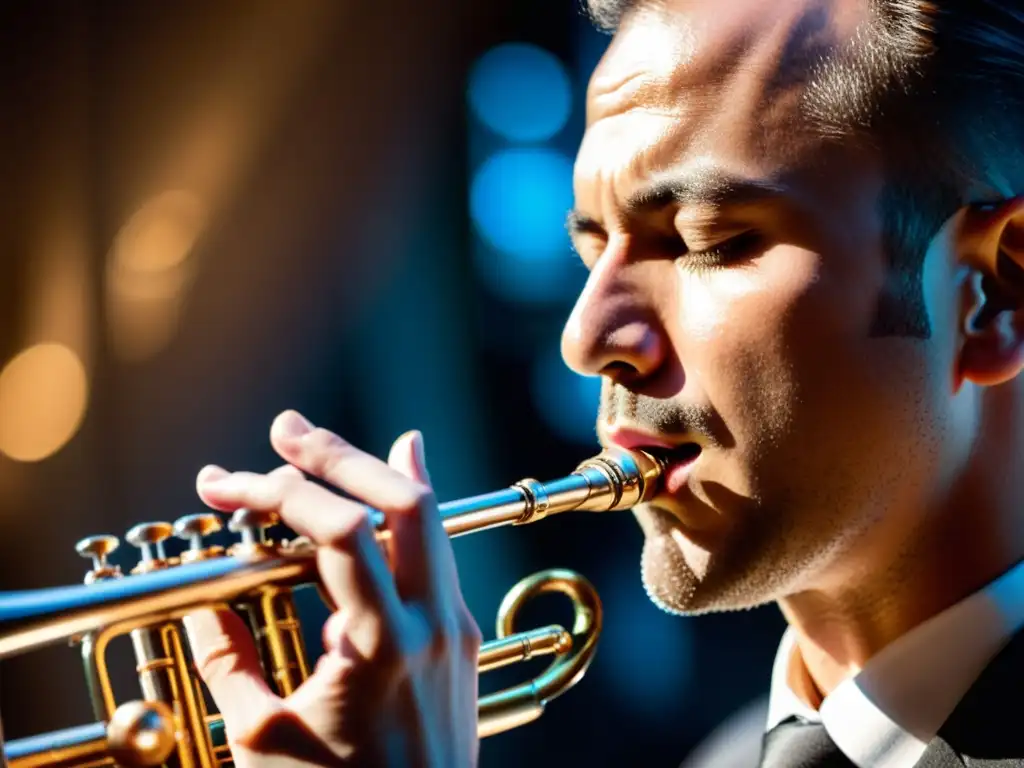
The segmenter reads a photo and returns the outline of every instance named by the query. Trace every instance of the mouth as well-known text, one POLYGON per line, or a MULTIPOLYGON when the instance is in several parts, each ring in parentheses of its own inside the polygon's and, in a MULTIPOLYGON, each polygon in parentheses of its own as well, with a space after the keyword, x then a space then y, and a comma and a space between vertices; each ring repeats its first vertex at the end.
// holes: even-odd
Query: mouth
POLYGON ((666 461, 666 467, 662 479, 662 486, 663 492, 669 495, 676 495, 687 486, 692 471, 701 453, 701 447, 695 443, 686 443, 662 454, 666 461))
POLYGON ((672 495, 679 493, 687 484, 693 468, 703 449, 698 443, 673 441, 654 435, 624 428, 610 428, 605 434, 606 442, 623 448, 647 450, 663 459, 665 467, 662 477, 662 493, 672 495))

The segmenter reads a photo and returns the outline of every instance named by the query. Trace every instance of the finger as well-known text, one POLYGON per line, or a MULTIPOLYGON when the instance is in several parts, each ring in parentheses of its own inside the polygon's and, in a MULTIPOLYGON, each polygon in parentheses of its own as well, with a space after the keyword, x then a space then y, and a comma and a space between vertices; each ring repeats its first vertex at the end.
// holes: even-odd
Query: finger
POLYGON ((202 468, 197 475, 197 486, 206 482, 221 479, 229 474, 227 470, 217 465, 207 465, 202 468))
POLYGON ((314 428, 297 413, 289 410, 275 420, 271 433, 275 449, 288 461, 308 473, 326 481, 370 504, 384 514, 391 537, 390 547, 400 594, 405 598, 431 599, 449 593, 454 571, 454 561, 450 545, 441 525, 431 487, 423 481, 429 479, 424 462, 416 457, 415 433, 410 433, 392 452, 402 468, 397 468, 356 448, 328 430, 314 428))
POLYGON ((430 487, 414 481, 375 456, 362 451, 328 430, 314 427, 296 411, 286 411, 275 419, 271 429, 271 442, 276 451, 288 462, 307 473, 330 483, 341 490, 379 509, 386 514, 393 510, 404 511, 430 493, 430 487))
POLYGON ((425 459, 422 433, 417 430, 412 430, 400 436, 393 444, 389 453, 388 464, 411 479, 428 487, 432 486, 426 464, 425 459))
MULTIPOLYGON (((432 603, 444 602, 455 573, 454 557, 439 517, 435 509, 425 510, 421 508, 417 514, 391 514, 387 520, 392 536, 392 550, 395 563, 395 576, 400 595, 407 597, 426 597, 432 603)), ((388 459, 388 465, 412 480, 426 487, 430 484, 428 471, 425 463, 422 434, 414 429, 399 437, 392 446, 388 459)))
MULTIPOLYGON (((198 472, 196 483, 197 492, 203 502, 209 506, 220 511, 230 512, 240 508, 234 505, 216 490, 224 488, 225 481, 231 478, 230 483, 244 486, 248 480, 261 476, 257 473, 247 472, 239 472, 231 473, 221 467, 214 465, 208 465, 198 472)), ((286 464, 268 473, 265 477, 277 477, 296 480, 303 480, 304 476, 298 468, 286 464)))
POLYGON ((217 707, 223 713, 229 740, 237 741, 258 727, 278 705, 278 700, 265 681, 253 637, 240 617, 228 610, 201 610, 186 616, 183 621, 193 653, 198 672, 205 683, 217 707))
MULTIPOLYGON (((287 706, 317 733, 334 735, 333 743, 347 745, 363 742, 366 734, 380 729, 380 708, 366 705, 365 697, 360 692, 390 690, 395 684, 396 660, 376 665, 364 664, 353 652, 350 635, 343 633, 318 660, 313 672, 288 699, 287 706)), ((400 630, 412 647, 422 647, 427 644, 428 625, 407 622, 400 630)), ((364 764, 369 756, 364 754, 360 765, 364 764)), ((437 713, 424 712, 427 716, 437 713)), ((472 705, 476 708, 476 696, 472 705)))
MULTIPOLYGON (((365 679, 371 669, 351 657, 338 653, 325 653, 318 661, 311 674, 288 699, 287 706, 297 714, 298 718, 316 733, 329 735, 328 743, 342 746, 342 751, 337 756, 343 759, 352 758, 351 745, 360 741, 362 736, 380 725, 371 721, 374 715, 372 707, 362 706, 348 692, 354 689, 380 687, 380 682, 365 679)), ((309 765, 329 765, 339 763, 336 759, 331 761, 310 761, 309 765)))
POLYGON ((342 608, 329 615, 322 628, 321 636, 324 653, 336 653, 341 650, 343 638, 347 633, 349 625, 348 613, 342 608))
POLYGON ((369 511, 365 506, 343 498, 318 485, 288 473, 269 475, 237 472, 203 485, 201 494, 206 502, 216 508, 270 510, 278 512, 283 523, 316 544, 318 565, 323 583, 332 601, 349 612, 354 643, 366 654, 374 653, 385 638, 385 629, 397 622, 402 608, 393 578, 368 520, 369 511))

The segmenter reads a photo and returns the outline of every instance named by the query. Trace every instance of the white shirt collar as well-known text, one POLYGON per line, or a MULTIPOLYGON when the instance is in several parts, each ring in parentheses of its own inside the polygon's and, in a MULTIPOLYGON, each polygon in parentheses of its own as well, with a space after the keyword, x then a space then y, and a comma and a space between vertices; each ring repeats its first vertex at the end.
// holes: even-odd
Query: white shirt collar
POLYGON ((906 768, 914 765, 967 690, 1015 632, 1024 625, 1024 563, 1020 564, 980 591, 911 630, 876 654, 860 672, 840 684, 816 710, 804 703, 791 686, 791 681, 799 685, 803 670, 792 629, 785 631, 773 668, 767 726, 769 730, 792 714, 810 721, 823 723, 834 742, 858 768, 906 768))

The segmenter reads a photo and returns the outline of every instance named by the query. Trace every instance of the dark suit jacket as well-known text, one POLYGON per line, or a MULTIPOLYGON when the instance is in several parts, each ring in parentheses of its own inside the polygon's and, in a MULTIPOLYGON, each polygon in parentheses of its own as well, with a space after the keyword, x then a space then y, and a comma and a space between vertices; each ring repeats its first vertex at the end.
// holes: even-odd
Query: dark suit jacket
MULTIPOLYGON (((1015 635, 1004 649, 992 661, 962 699, 914 768, 1024 768, 1024 708, 1019 703, 1024 697, 1024 629, 1015 635)), ((768 701, 764 699, 751 704, 716 730, 679 768, 756 768, 757 760, 754 756, 762 739, 768 701)), ((936 669, 937 678, 943 672, 936 669)))
POLYGON ((987 667, 958 705, 915 768, 1024 768, 1024 710, 1019 703, 1024 687, 1024 631, 1019 631, 987 667))

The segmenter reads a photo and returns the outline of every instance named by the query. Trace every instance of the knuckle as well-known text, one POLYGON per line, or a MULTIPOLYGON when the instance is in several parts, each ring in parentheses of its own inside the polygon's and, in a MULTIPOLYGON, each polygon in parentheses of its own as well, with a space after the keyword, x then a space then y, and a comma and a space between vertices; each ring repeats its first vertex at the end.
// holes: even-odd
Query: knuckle
POLYGON ((348 622, 336 643, 342 654, 352 659, 359 665, 383 671, 394 670, 401 667, 408 652, 401 642, 402 638, 387 629, 384 623, 378 617, 367 616, 348 622))
POLYGON ((446 621, 445 626, 437 628, 431 633, 427 647, 427 656, 432 663, 439 663, 452 656, 453 640, 455 633, 448 627, 446 621))
POLYGON ((469 651, 474 657, 478 655, 480 649, 483 643, 483 635, 477 623, 468 611, 463 611, 463 616, 461 626, 464 651, 469 651))
POLYGON ((392 634, 387 632, 376 632, 367 642, 363 652, 366 659, 378 668, 385 670, 395 670, 400 668, 404 665, 405 655, 403 649, 392 634))
POLYGON ((195 660, 196 668, 201 678, 209 685, 215 686, 220 681, 229 675, 237 664, 237 656, 232 645, 226 636, 213 641, 201 654, 195 654, 195 660))
POLYGON ((284 464, 271 471, 268 475, 270 477, 280 478, 285 481, 305 480, 304 476, 298 468, 290 464, 284 464))
POLYGON ((483 640, 482 633, 469 611, 464 609, 460 612, 457 620, 458 630, 458 649, 464 658, 477 659, 483 640))
POLYGON ((434 620, 427 653, 433 661, 439 661, 453 657, 462 658, 468 656, 475 657, 482 642, 481 632, 468 612, 461 611, 446 613, 434 620))
POLYGON ((265 475, 264 482, 269 490, 277 494, 282 496, 291 491, 304 480, 290 473, 282 472, 272 473, 265 475))
POLYGON ((344 448, 347 444, 342 438, 333 432, 323 427, 317 427, 307 434, 304 439, 307 446, 314 449, 330 450, 344 448))
POLYGON ((284 473, 266 475, 255 486, 255 495, 262 500, 262 504, 273 505, 280 505, 285 503, 290 495, 305 482, 304 478, 284 473))

